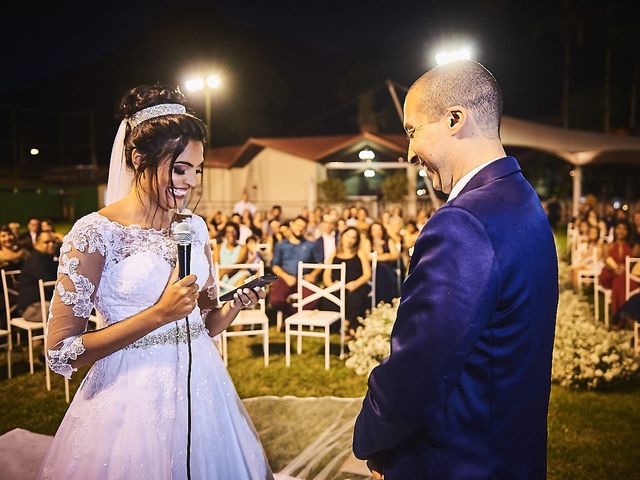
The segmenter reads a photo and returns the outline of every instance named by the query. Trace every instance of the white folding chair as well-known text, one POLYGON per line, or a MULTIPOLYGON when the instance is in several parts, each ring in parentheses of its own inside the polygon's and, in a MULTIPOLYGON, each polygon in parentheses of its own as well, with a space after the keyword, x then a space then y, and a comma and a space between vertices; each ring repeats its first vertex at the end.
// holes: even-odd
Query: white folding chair
POLYGON ((600 318, 599 306, 599 302, 600 294, 603 294, 604 314, 604 322, 607 327, 609 326, 609 322, 610 308, 612 300, 612 293, 611 289, 608 289, 599 284, 598 275, 594 276, 594 315, 597 322, 600 318))
MULTIPOLYGON (((284 317, 283 311, 279 309, 276 313, 276 329, 279 333, 280 332, 282 325, 284 317)), ((297 307, 297 296, 298 298, 297 292, 295 292, 287 296, 287 302, 290 303, 293 307, 297 307)))
POLYGON ((377 252, 373 251, 370 253, 371 263, 372 263, 371 278, 369 282, 368 282, 371 287, 370 295, 371 297, 371 307, 372 311, 376 306, 377 304, 376 295, 376 284, 377 276, 376 278, 377 268, 377 252))
MULTIPOLYGON (((44 333, 45 372, 46 391, 51 391, 51 378, 50 369, 46 356, 48 352, 48 347, 46 334, 48 323, 48 314, 46 306, 46 300, 45 288, 54 287, 57 281, 44 281, 40 278, 39 283, 39 290, 41 310, 44 333)), ((70 403, 70 392, 69 381, 65 376, 64 380, 65 390, 65 397, 66 403, 70 403)))
POLYGON ((292 334, 297 336, 297 353, 300 354, 302 350, 302 336, 323 337, 325 341, 325 369, 330 369, 330 327, 334 322, 340 321, 340 359, 344 357, 345 317, 345 299, 346 267, 343 262, 339 265, 317 264, 298 262, 298 270, 297 289, 298 297, 297 304, 298 312, 285 319, 285 357, 286 367, 290 366, 290 346, 292 334), (329 287, 319 287, 304 279, 304 270, 340 270, 340 280, 329 287), (339 311, 304 310, 304 306, 321 298, 325 298, 339 306, 339 311), (302 296, 305 288, 314 293, 306 297, 302 296), (324 331, 315 331, 314 327, 324 328, 324 331), (298 327, 294 331, 292 327, 298 327))
POLYGON ((15 279, 20 274, 20 270, 6 271, 3 268, 1 271, 2 283, 4 294, 4 299, 7 318, 7 325, 13 327, 26 331, 28 336, 28 345, 30 368, 30 373, 34 374, 34 369, 33 346, 35 341, 44 339, 44 331, 42 323, 28 321, 21 317, 11 317, 11 305, 7 278, 12 275, 15 279), (39 331, 43 332, 39 334, 33 334, 39 331))
POLYGON ((11 325, 10 318, 10 311, 6 307, 7 297, 9 293, 5 284, 5 271, 3 268, 2 273, 3 283, 2 283, 4 295, 5 307, 7 311, 6 325, 6 329, 0 327, 0 337, 6 337, 6 345, 2 345, 7 347, 7 356, 8 378, 12 378, 12 355, 13 345, 11 325))
MULTIPOLYGON (((640 277, 631 273, 636 264, 640 263, 640 258, 634 257, 627 257, 625 260, 625 269, 626 275, 625 288, 626 300, 629 300, 632 296, 640 293, 640 286, 634 289, 631 288, 631 281, 638 283, 640 285, 640 277)), ((640 324, 637 320, 633 322, 634 336, 634 350, 636 355, 640 355, 640 324)))
POLYGON ((578 270, 577 277, 578 289, 581 291, 585 284, 594 284, 596 278, 599 274, 602 268, 603 264, 598 258, 598 249, 596 245, 592 249, 591 255, 578 270))
MULTIPOLYGON (((240 330, 234 331, 228 329, 223 331, 221 335, 222 341, 222 355, 225 366, 228 365, 228 337, 251 336, 257 336, 262 335, 263 341, 264 367, 268 366, 269 362, 269 320, 266 314, 265 299, 260 299, 258 307, 250 310, 242 310, 233 322, 230 327, 236 326, 243 327, 240 330)), ((228 289, 234 289, 237 287, 224 281, 219 273, 221 267, 225 269, 229 268, 234 269, 248 270, 259 276, 264 276, 264 266, 263 262, 250 264, 214 265, 219 279, 219 286, 228 289)))
MULTIPOLYGON (((17 269, 13 270, 5 270, 6 274, 6 287, 3 287, 3 291, 8 293, 11 298, 17 299, 18 295, 18 287, 19 285, 18 280, 22 270, 17 269)), ((18 309, 17 303, 13 303, 10 308, 10 312, 13 313, 18 309)), ((16 334, 17 341, 16 345, 21 345, 21 338, 19 330, 16 334)))

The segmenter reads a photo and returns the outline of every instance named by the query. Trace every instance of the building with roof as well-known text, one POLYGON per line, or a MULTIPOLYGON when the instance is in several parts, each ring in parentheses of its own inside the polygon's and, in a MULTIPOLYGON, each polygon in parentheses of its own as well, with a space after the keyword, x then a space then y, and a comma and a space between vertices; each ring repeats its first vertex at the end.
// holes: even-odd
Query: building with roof
MULTIPOLYGON (((313 210, 318 200, 318 184, 329 176, 339 178, 344 182, 348 200, 360 202, 373 209, 374 215, 382 179, 393 172, 405 171, 409 194, 404 205, 409 215, 414 215, 419 200, 430 198, 431 202, 437 204, 438 200, 432 191, 417 168, 402 160, 406 156, 407 140, 404 135, 363 132, 349 135, 279 138, 251 138, 241 145, 208 149, 205 160, 204 188, 201 205, 204 210, 230 210, 245 190, 261 210, 276 204, 282 205, 286 216, 298 213, 303 205, 313 210)), ((503 116, 501 128, 502 143, 507 147, 519 147, 549 153, 572 165, 573 193, 573 209, 576 214, 582 193, 581 182, 583 168, 588 165, 619 163, 640 164, 640 137, 614 135, 566 129, 503 116)))

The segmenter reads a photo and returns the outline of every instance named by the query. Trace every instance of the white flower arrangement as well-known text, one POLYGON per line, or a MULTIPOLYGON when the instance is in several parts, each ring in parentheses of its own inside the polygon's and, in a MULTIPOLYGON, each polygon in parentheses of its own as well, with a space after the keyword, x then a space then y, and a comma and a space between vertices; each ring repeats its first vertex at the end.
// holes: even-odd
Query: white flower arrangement
POLYGON ((357 328, 353 339, 348 344, 350 353, 345 363, 347 367, 355 370, 357 375, 368 375, 390 352, 390 339, 391 331, 397 315, 399 299, 394 299, 391 305, 382 302, 367 315, 362 321, 362 325, 357 328))
MULTIPOLYGON (((615 332, 594 321, 591 307, 584 297, 569 290, 565 290, 560 294, 553 355, 552 374, 553 381, 567 388, 599 389, 621 384, 640 374, 640 357, 634 356, 630 341, 631 333, 627 331, 615 332)), ((390 335, 396 318, 399 300, 395 299, 392 304, 381 303, 362 321, 363 325, 358 327, 353 340, 348 343, 350 353, 345 365, 359 375, 368 375, 390 352, 390 335)))
POLYGON ((638 375, 640 363, 631 346, 631 333, 627 331, 614 332, 603 325, 594 321, 591 306, 584 297, 569 290, 565 290, 560 294, 553 355, 552 380, 565 387, 572 388, 600 389, 623 383, 638 375))

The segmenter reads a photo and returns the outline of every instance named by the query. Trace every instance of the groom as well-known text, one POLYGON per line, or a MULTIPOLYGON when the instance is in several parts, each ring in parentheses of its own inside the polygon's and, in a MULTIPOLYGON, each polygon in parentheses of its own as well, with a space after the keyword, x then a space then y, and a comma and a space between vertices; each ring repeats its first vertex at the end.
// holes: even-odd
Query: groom
POLYGON ((551 361, 558 294, 557 262, 552 232, 535 191, 523 177, 516 159, 505 154, 499 135, 503 96, 492 74, 474 61, 459 61, 437 67, 423 75, 412 86, 405 100, 404 121, 409 140, 408 160, 419 164, 425 169, 435 188, 450 195, 447 203, 427 222, 416 243, 391 338, 391 355, 370 373, 369 389, 356 422, 353 447, 357 458, 366 459, 376 478, 394 479, 545 479, 546 472, 547 411, 550 389, 551 361))

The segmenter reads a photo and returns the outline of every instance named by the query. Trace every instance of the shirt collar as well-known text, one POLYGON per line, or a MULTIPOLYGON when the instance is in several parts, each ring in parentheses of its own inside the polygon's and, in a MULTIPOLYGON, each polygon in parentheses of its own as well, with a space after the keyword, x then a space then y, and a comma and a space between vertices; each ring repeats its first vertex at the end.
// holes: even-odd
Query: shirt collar
POLYGON ((497 160, 505 157, 499 157, 486 162, 479 165, 470 171, 461 178, 453 187, 449 195, 447 202, 451 201, 457 197, 467 184, 478 172, 490 164, 497 160))

